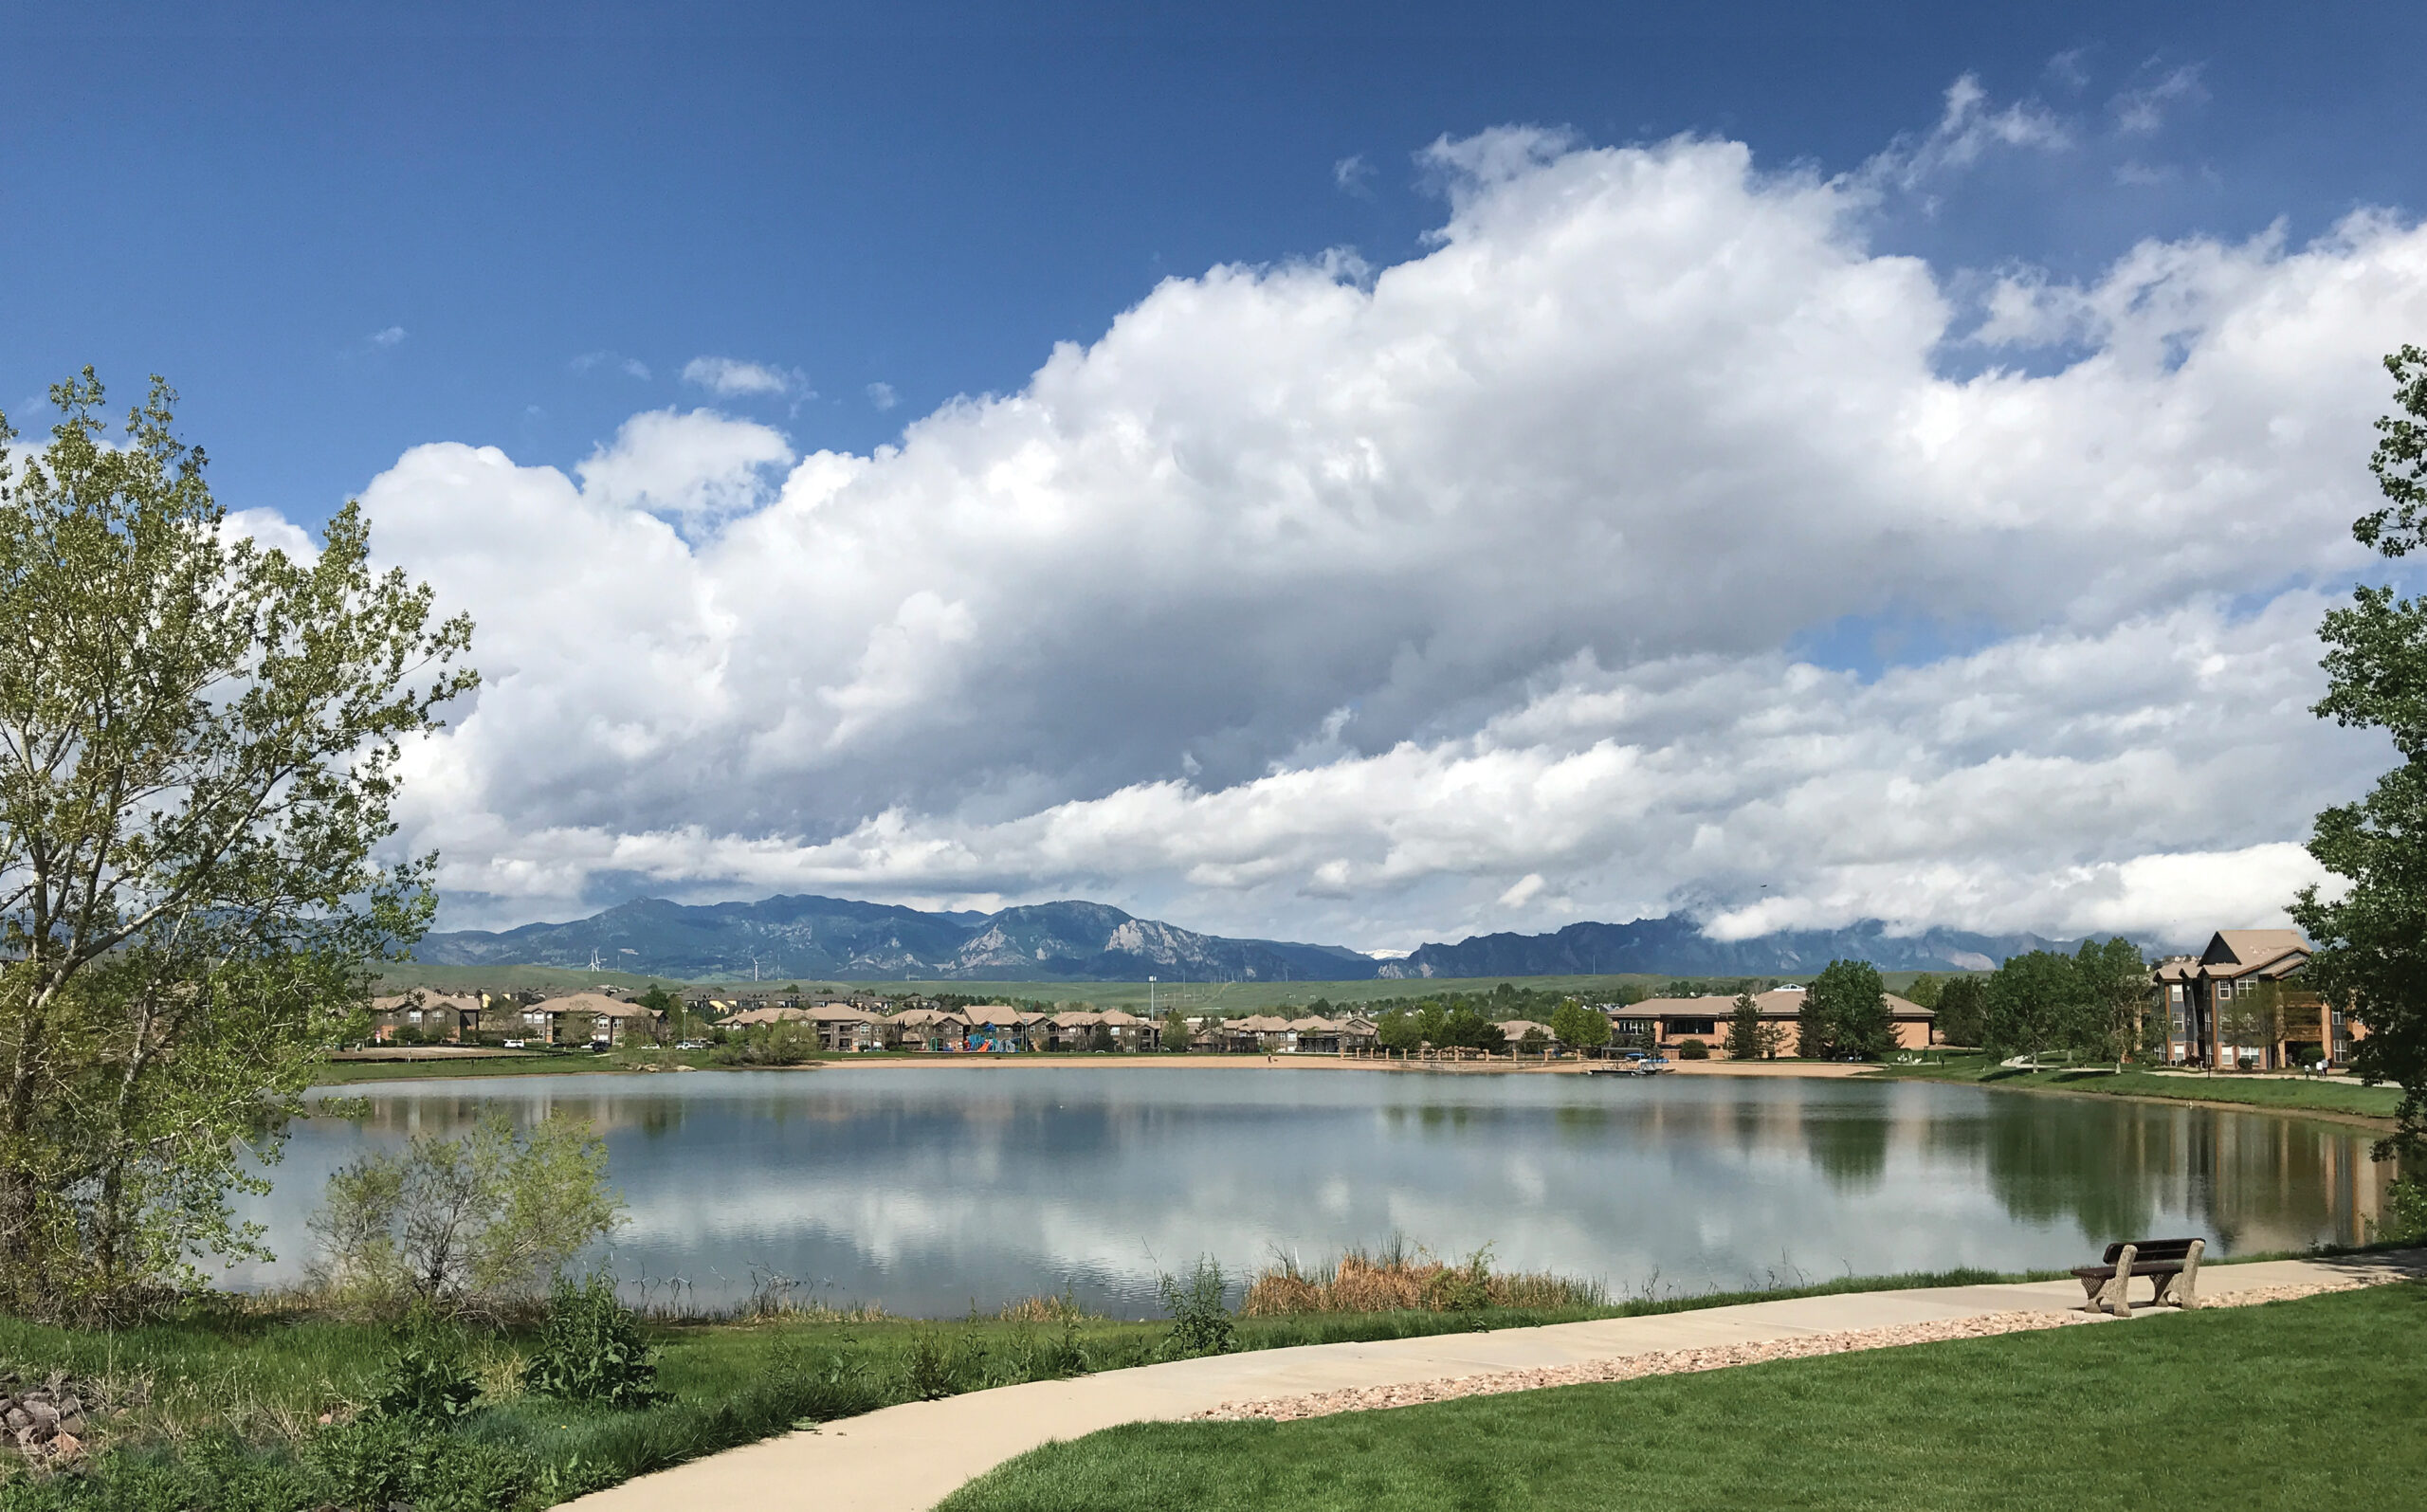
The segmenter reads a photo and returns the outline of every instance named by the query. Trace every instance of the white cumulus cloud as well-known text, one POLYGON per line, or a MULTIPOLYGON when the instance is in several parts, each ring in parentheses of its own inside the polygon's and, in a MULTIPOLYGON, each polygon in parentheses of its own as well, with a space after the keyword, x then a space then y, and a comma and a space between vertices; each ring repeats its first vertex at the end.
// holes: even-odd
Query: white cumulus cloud
MULTIPOLYGON (((1743 144, 1705 139, 1610 150, 1516 129, 1435 146, 1449 209, 1426 253, 1379 269, 1323 259, 1167 280, 1087 344, 1060 346, 1016 392, 946 404, 872 455, 794 451, 777 431, 705 410, 639 414, 571 475, 463 445, 415 447, 366 490, 381 548, 476 616, 485 687, 450 731, 414 753, 406 842, 443 848, 450 923, 555 918, 642 890, 699 898, 805 889, 932 903, 1090 895, 1201 927, 1375 946, 1689 906, 1730 934, 1878 915, 1902 924, 2181 934, 2273 919, 2308 866, 2296 845, 2316 808, 2356 792, 2385 756, 2374 738, 2317 722, 2316 616, 2364 558, 2351 542, 2387 340, 2427 326, 2427 232, 2389 214, 2357 214, 2322 240, 2150 243, 2080 285, 2010 270, 1977 322, 1946 270, 1867 244, 1877 178, 1761 173, 1743 144), (1962 337, 1995 357, 2063 350, 2065 362, 1949 375, 1939 360, 1962 337)), ((1906 173, 2051 129, 1959 91, 1932 137, 1899 148, 1906 173)))
POLYGON ((703 355, 689 360, 682 371, 682 379, 721 397, 790 394, 799 386, 798 375, 769 365, 726 357, 703 355))

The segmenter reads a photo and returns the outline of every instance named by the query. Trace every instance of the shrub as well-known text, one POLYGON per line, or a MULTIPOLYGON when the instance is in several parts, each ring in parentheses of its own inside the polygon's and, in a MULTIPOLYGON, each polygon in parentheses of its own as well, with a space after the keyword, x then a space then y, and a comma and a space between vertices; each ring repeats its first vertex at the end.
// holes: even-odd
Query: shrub
POLYGON ((1709 1047, 1700 1038, 1688 1038, 1681 1041, 1677 1047, 1679 1059, 1697 1061, 1708 1059, 1710 1054, 1709 1047))
POLYGON ((1424 1290, 1426 1306, 1434 1311, 1469 1311, 1486 1309, 1492 1305, 1491 1277, 1488 1266, 1489 1249, 1488 1246, 1472 1253, 1465 1265, 1456 1266, 1443 1266, 1426 1280, 1424 1290))
POLYGON ((987 1373, 988 1385, 1009 1385, 1039 1380, 1057 1379, 1086 1374, 1089 1367, 1079 1335, 1078 1316, 1067 1315, 1060 1329, 1042 1335, 1025 1327, 1003 1340, 996 1352, 997 1365, 987 1373))
POLYGON ((1226 1279, 1218 1264, 1211 1256, 1200 1256, 1192 1274, 1185 1282, 1166 1272, 1159 1277, 1159 1291, 1171 1322, 1163 1349, 1167 1357, 1185 1357, 1228 1352, 1233 1344, 1233 1321, 1224 1303, 1226 1279))
POLYGON ((477 1379, 467 1361, 461 1331, 434 1315, 425 1303, 417 1303, 399 1331, 399 1346, 389 1361, 371 1409, 377 1417, 434 1424, 452 1421, 470 1412, 480 1394, 477 1379))
MULTIPOLYGON (((320 1494, 301 1505, 376 1509, 407 1504, 416 1512, 488 1512, 516 1505, 540 1477, 529 1454, 508 1444, 468 1439, 433 1429, 432 1425, 390 1418, 368 1418, 321 1430, 304 1448, 303 1460, 321 1479, 320 1494)), ((198 1503, 233 1512, 259 1504, 228 1494, 225 1473, 219 1500, 198 1503)))
POLYGON ((578 1285, 560 1277, 555 1284, 538 1343, 523 1373, 525 1387, 535 1394, 569 1400, 602 1402, 619 1409, 643 1409, 660 1398, 654 1388, 657 1352, 646 1342, 638 1317, 616 1298, 612 1279, 595 1274, 578 1285))
POLYGON ((903 1394, 916 1400, 934 1400, 957 1394, 982 1382, 983 1347, 971 1338, 949 1339, 939 1330, 923 1330, 915 1335, 900 1358, 900 1383, 903 1394))
POLYGON ((792 1066, 816 1060, 820 1047, 813 1028, 794 1021, 749 1026, 719 1031, 719 1042, 710 1058, 715 1065, 744 1066, 792 1066))
POLYGON ((1459 1266, 1445 1265, 1419 1247, 1412 1250, 1396 1239, 1377 1254, 1352 1248, 1329 1266, 1305 1269, 1286 1256, 1250 1279, 1239 1314, 1246 1317, 1270 1317, 1328 1313, 1369 1313, 1406 1310, 1469 1310, 1488 1307, 1560 1310, 1606 1305, 1608 1293, 1598 1284, 1541 1272, 1497 1272, 1490 1270, 1488 1245, 1459 1266))
POLYGON ((490 1115, 461 1139, 417 1138, 404 1152, 366 1154, 331 1175, 322 1208, 309 1222, 320 1251, 313 1266, 317 1281, 338 1295, 378 1303, 408 1296, 457 1302, 525 1295, 622 1220, 622 1202, 607 1185, 605 1142, 583 1121, 550 1118, 520 1136, 502 1115, 490 1115))
POLYGON ((410 1424, 394 1418, 370 1417, 323 1429, 304 1447, 304 1459, 322 1474, 339 1505, 385 1508, 407 1495, 412 1477, 413 1433, 410 1424))
POLYGON ((777 1344, 769 1381, 792 1416, 822 1422, 857 1415, 885 1405, 885 1395, 858 1361, 830 1350, 812 1360, 800 1340, 785 1340, 777 1344))
POLYGON ((2427 1239, 2427 1180, 2418 1176, 2405 1175, 2396 1179, 2387 1192, 2381 1212, 2370 1225, 2370 1237, 2377 1242, 2410 1243, 2427 1239))
POLYGON ((528 1454, 512 1445, 441 1435, 422 1442, 410 1478, 411 1503, 415 1512, 493 1512, 514 1506, 535 1484, 536 1467, 528 1454))

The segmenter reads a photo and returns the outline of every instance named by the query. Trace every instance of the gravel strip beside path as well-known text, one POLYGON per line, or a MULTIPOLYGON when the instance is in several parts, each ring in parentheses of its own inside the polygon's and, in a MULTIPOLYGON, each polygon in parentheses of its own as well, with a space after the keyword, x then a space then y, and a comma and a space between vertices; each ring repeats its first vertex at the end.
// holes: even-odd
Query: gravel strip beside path
MULTIPOLYGON (((1191 1415, 1188 1420, 1234 1421, 1255 1418, 1290 1421, 1344 1412, 1393 1408, 1463 1397, 1721 1369, 1740 1365, 2115 1321, 2090 1312, 2008 1311, 1929 1322, 1799 1336, 1758 1342, 1651 1352, 1580 1363, 1233 1403, 1191 1415)), ((2248 1289, 2206 1303, 2202 1307, 2240 1306, 2352 1289, 2371 1283, 2358 1281, 2248 1289)))

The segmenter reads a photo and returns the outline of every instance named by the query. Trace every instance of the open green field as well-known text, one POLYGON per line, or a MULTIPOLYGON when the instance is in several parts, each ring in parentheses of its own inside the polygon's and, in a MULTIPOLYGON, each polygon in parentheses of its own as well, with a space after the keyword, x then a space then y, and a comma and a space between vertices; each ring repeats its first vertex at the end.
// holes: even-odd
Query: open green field
MULTIPOLYGON (((907 1400, 1147 1363, 1163 1357, 1167 1324, 1066 1314, 1045 1302, 1016 1320, 997 1316, 940 1322, 777 1309, 750 1321, 662 1321, 652 1326, 664 1401, 623 1412, 528 1395, 520 1371, 533 1337, 528 1328, 472 1329, 463 1341, 483 1394, 468 1416, 418 1433, 411 1451, 424 1463, 463 1463, 480 1486, 464 1491, 464 1508, 527 1508, 743 1442, 907 1400)), ((325 1468, 347 1423, 376 1396, 398 1344, 391 1327, 273 1303, 228 1301, 162 1321, 112 1330, 64 1328, 0 1317, 0 1368, 38 1380, 64 1371, 127 1410, 99 1419, 98 1464, 86 1477, 42 1482, 0 1468, 0 1512, 291 1512, 352 1503, 325 1468)), ((1237 1348, 1254 1349, 1454 1333, 1698 1308, 1773 1297, 1983 1282, 1985 1272, 1846 1280, 1791 1292, 1670 1297, 1570 1308, 1330 1314, 1234 1320, 1237 1348)))
POLYGON ((1891 1509, 1895 1512, 2022 1512, 2026 1509, 2188 1507, 2341 1512, 2419 1504, 2427 1475, 2418 1362, 2427 1349, 2427 1286, 2402 1284, 2246 1308, 2149 1316, 2128 1323, 2055 1330, 1464 1400, 1297 1422, 1130 1425, 1029 1453, 961 1489, 939 1512, 1739 1512, 1744 1509, 1891 1509))
POLYGON ((2007 1068, 1983 1056, 1962 1056, 1936 1064, 1889 1066, 1873 1075, 1903 1079, 1957 1082, 2018 1091, 2053 1091, 2165 1100, 2225 1102, 2286 1112, 2319 1112, 2391 1120, 2401 1098, 2399 1088, 2388 1085, 2365 1086, 2347 1077, 2319 1078, 2265 1077, 2229 1073, 2211 1076, 2162 1075, 2130 1069, 2119 1073, 2104 1067, 2053 1068, 2035 1072, 2007 1068))

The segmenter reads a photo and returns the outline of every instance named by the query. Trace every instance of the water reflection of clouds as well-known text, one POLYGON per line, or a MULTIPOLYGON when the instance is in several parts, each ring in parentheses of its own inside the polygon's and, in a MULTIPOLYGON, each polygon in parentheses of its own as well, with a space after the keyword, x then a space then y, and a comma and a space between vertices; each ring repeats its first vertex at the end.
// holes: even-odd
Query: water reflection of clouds
MULTIPOLYGON (((828 1284, 832 1296, 941 1313, 1068 1287, 1093 1303, 1140 1312, 1151 1304, 1153 1274, 1212 1252, 1235 1269, 1280 1251, 1310 1261, 1398 1233, 1456 1255, 1490 1243, 1502 1264, 1598 1276, 1623 1291, 1656 1273, 1666 1284, 1729 1286, 1787 1275, 1972 1266, 2010 1268, 2076 1263, 2087 1245, 2161 1227, 2213 1234, 2224 1249, 2286 1247, 2347 1234, 2375 1190, 2362 1133, 2199 1109, 1996 1095, 1970 1088, 1814 1081, 1498 1079, 1241 1071, 865 1069, 797 1075, 709 1074, 378 1088, 360 1125, 315 1119, 301 1128, 260 1213, 290 1251, 328 1171, 366 1144, 460 1127, 490 1107, 520 1120, 568 1113, 600 1127, 633 1215, 612 1256, 625 1276, 689 1276, 704 1297, 739 1295, 753 1265, 828 1284)), ((300 1251, 253 1280, 294 1274, 300 1251)))

